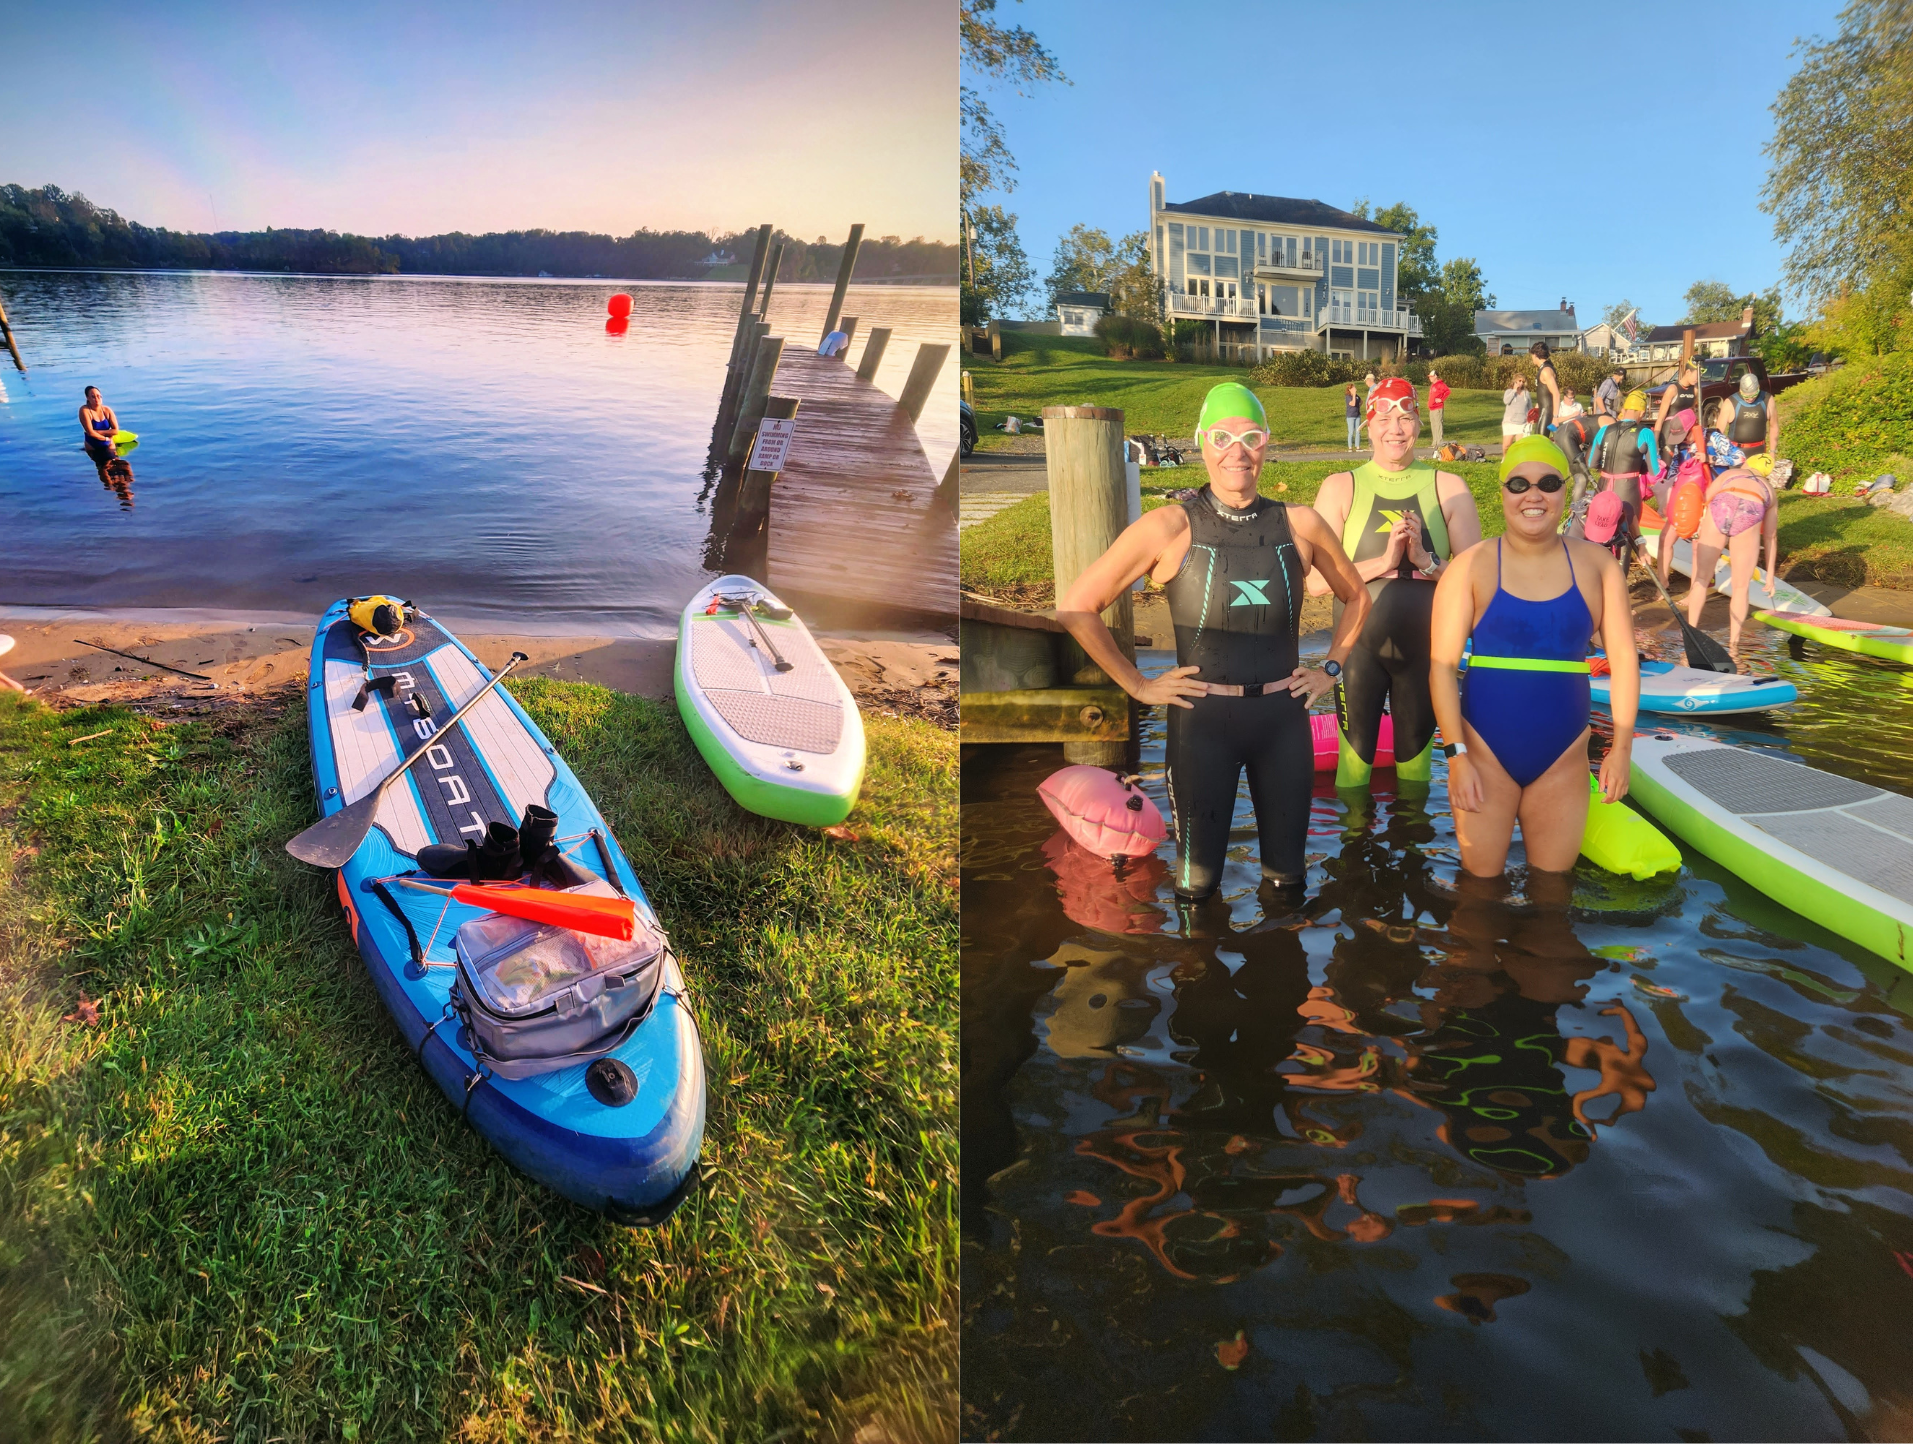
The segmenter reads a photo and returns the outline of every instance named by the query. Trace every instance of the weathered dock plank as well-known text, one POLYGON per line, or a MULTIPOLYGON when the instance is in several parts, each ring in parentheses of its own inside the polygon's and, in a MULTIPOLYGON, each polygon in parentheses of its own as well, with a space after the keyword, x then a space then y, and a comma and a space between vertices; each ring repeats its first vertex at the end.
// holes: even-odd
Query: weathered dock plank
POLYGON ((845 362, 796 347, 782 356, 772 392, 800 400, 795 434, 783 468, 772 489, 767 532, 767 582, 781 596, 824 605, 834 617, 915 625, 953 626, 958 606, 958 542, 951 510, 936 501, 937 476, 903 407, 845 362))

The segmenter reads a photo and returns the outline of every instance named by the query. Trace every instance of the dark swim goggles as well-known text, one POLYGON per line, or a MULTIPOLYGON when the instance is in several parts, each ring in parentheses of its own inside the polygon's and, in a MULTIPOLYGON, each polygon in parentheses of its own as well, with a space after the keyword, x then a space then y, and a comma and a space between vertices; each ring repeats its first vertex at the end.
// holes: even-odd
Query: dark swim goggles
POLYGON ((1518 476, 1510 476, 1504 483, 1505 490, 1517 496, 1523 494, 1531 487, 1536 487, 1544 494, 1551 495, 1560 491, 1566 484, 1566 478, 1556 474, 1535 481, 1518 476))

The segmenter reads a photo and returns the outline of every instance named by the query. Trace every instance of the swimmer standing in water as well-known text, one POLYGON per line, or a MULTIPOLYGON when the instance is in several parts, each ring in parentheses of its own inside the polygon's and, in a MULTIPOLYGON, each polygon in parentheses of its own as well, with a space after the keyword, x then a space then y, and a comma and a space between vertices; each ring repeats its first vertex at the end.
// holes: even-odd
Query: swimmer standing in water
POLYGON ((1241 771, 1246 770, 1258 828, 1263 880, 1287 894, 1304 893, 1306 840, 1313 782, 1313 751, 1307 708, 1334 684, 1367 618, 1371 598, 1333 532, 1314 510, 1261 497, 1257 489, 1269 437, 1264 407, 1246 386, 1224 382, 1207 393, 1195 434, 1210 482, 1196 497, 1148 512, 1063 590, 1055 615, 1094 661, 1137 702, 1168 706, 1167 771, 1176 847, 1175 892, 1181 903, 1202 902, 1217 890, 1223 872, 1241 771), (1126 659, 1099 614, 1146 574, 1167 589, 1179 664, 1149 681, 1126 659), (1317 569, 1346 607, 1323 665, 1301 665, 1298 637, 1305 576, 1317 569))
MULTIPOLYGON (((1370 780, 1383 709, 1391 703, 1396 771, 1403 780, 1428 781, 1435 724, 1429 681, 1429 646, 1434 586, 1453 558, 1482 539, 1477 509, 1464 479, 1411 458, 1420 433, 1414 388, 1403 378, 1390 378, 1379 386, 1367 408, 1372 460, 1324 479, 1313 505, 1365 582, 1372 604, 1334 695, 1340 726, 1336 786, 1365 786, 1370 780)), ((1306 583, 1310 596, 1331 591, 1330 579, 1316 572, 1306 583)), ((1345 608, 1335 603, 1336 628, 1345 608)))
POLYGON ((1431 689, 1449 763, 1448 787, 1463 868, 1475 877, 1496 877, 1504 871, 1516 818, 1530 867, 1550 873, 1568 872, 1579 854, 1589 803, 1588 743, 1590 706, 1589 637, 1599 631, 1611 669, 1614 740, 1599 770, 1599 783, 1608 803, 1617 803, 1629 790, 1631 746, 1639 696, 1639 667, 1625 577, 1604 547, 1558 535, 1570 469, 1562 450, 1546 437, 1527 437, 1511 448, 1498 469, 1506 530, 1489 552, 1484 541, 1460 555, 1436 589, 1432 618, 1431 689), (1457 674, 1469 635, 1473 645, 1464 690, 1457 674))

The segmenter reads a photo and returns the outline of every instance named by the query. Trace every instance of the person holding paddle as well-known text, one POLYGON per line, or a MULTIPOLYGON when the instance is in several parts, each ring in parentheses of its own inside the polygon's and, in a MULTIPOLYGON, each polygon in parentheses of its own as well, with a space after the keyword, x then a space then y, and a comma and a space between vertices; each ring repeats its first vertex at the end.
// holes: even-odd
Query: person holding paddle
POLYGON ((1592 785, 1588 765, 1590 695, 1587 640, 1598 630, 1611 668, 1614 741, 1600 767, 1599 784, 1606 803, 1616 803, 1628 792, 1632 738, 1639 698, 1639 665, 1625 578, 1604 547, 1558 534, 1571 467, 1559 446, 1545 437, 1526 437, 1511 447, 1499 468, 1505 534, 1464 550, 1440 578, 1433 598, 1431 696, 1448 760, 1448 787, 1463 868, 1477 878, 1503 873, 1517 819, 1529 866, 1549 874, 1570 870, 1581 849, 1592 785), (1457 675, 1470 633, 1473 646, 1464 691, 1457 675))
POLYGON ((1697 626, 1723 550, 1728 554, 1732 581, 1729 608, 1729 651, 1737 664, 1741 631, 1749 610, 1749 580, 1755 569, 1763 536, 1767 553, 1764 589, 1769 597, 1774 596, 1778 514, 1777 499, 1770 481, 1745 463, 1726 470, 1712 480, 1706 491, 1706 508, 1694 545, 1693 573, 1688 595, 1687 617, 1689 625, 1697 626))

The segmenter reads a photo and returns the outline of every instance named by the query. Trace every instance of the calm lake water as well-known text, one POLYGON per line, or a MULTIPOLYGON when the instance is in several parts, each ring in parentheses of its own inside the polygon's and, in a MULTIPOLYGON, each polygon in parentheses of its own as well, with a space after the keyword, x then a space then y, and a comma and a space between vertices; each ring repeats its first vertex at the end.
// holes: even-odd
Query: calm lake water
MULTIPOLYGON (((741 295, 740 285, 486 279, 0 271, 0 283, 30 371, 0 370, 0 605, 316 613, 339 595, 384 591, 411 597, 443 616, 538 631, 671 636, 679 609, 707 578, 703 468, 741 295), (130 487, 109 491, 82 449, 76 415, 85 385, 98 384, 126 428, 139 434, 130 487), (635 297, 630 329, 616 338, 605 331, 607 296, 621 289, 635 297)), ((919 342, 954 343, 958 301, 952 288, 854 287, 845 308, 859 317, 856 356, 871 324, 895 328, 878 383, 898 396, 919 342)), ((818 338, 831 288, 776 285, 770 321, 795 344, 818 338)), ((921 416, 921 437, 937 475, 958 445, 957 405, 935 399, 921 416)), ((958 394, 958 352, 936 397, 958 394)))
MULTIPOLYGON (((1387 780, 1363 803, 1316 789, 1306 913, 1269 917, 1258 894, 1257 845, 1244 789, 1223 898, 1183 914, 1171 901, 1168 849, 1115 877, 1110 865, 1068 844, 1033 791, 1060 764, 1058 748, 979 748, 963 768, 963 1436, 972 1439, 1807 1440, 1911 1437, 1911 976, 1793 914, 1690 850, 1681 875, 1639 884, 1580 866, 1569 898, 1463 891, 1443 783, 1403 798, 1387 780)), ((1809 646, 1798 660, 1775 633, 1763 645, 1805 701, 1720 734, 1910 795, 1912 678, 1907 669, 1809 646)), ((1152 713, 1141 752, 1147 787, 1164 811, 1163 720, 1152 713)))

